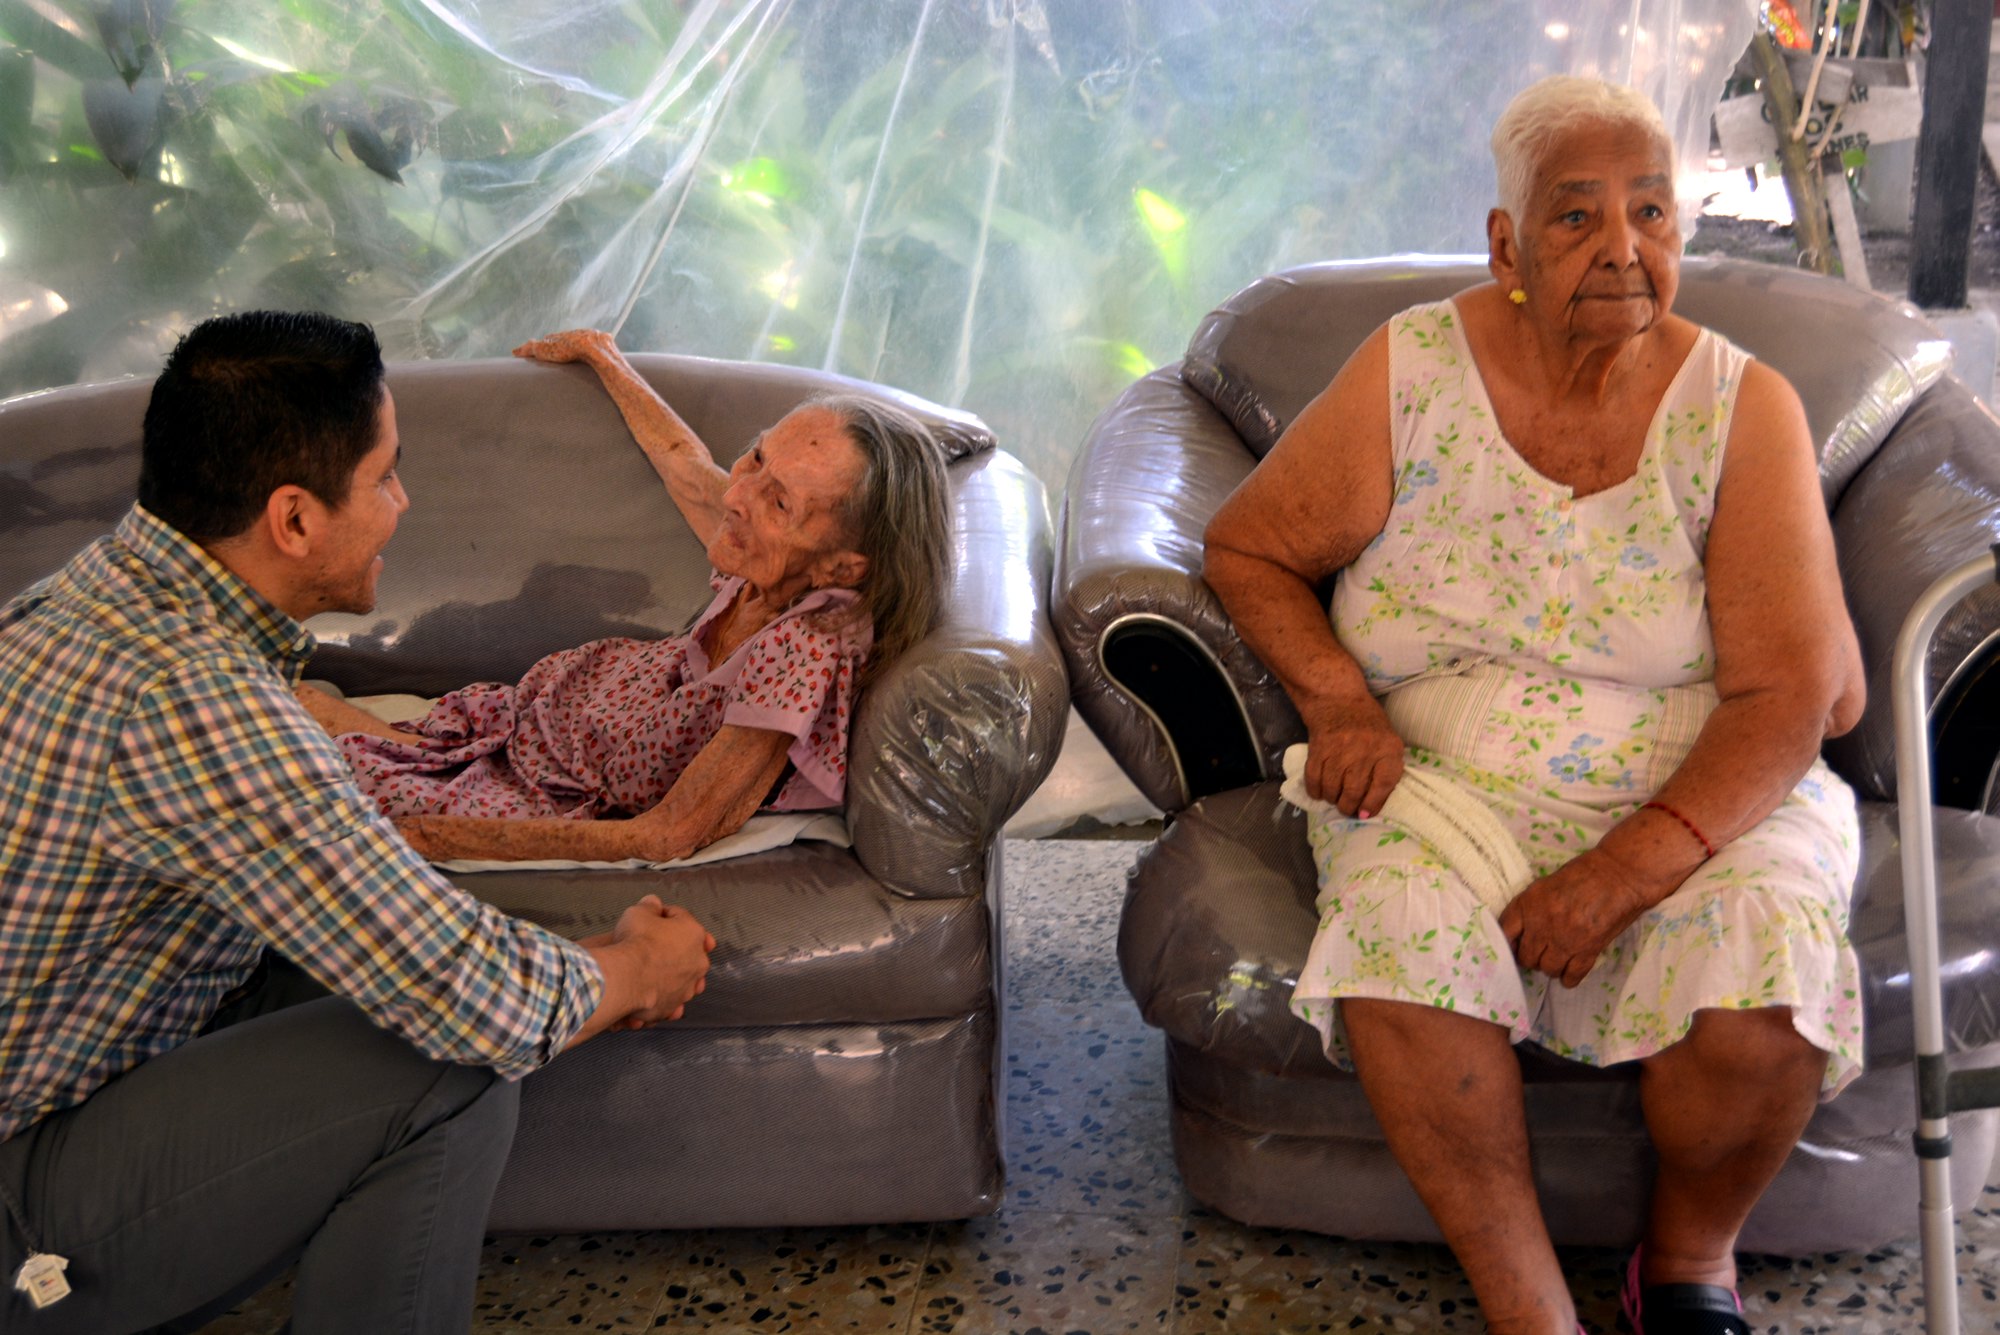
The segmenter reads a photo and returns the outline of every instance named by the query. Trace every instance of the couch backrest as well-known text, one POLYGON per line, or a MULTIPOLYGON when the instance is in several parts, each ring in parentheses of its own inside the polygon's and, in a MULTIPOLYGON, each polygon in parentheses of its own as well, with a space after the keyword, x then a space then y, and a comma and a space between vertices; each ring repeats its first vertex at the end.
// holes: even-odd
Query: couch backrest
MULTIPOLYGON (((1949 369, 1950 344, 1911 308, 1835 280, 1770 265, 1693 256, 1684 261, 1675 312, 1718 331, 1785 375, 1802 397, 1820 454, 1823 491, 1829 507, 1915 399, 1949 369)), ((1394 259, 1307 265, 1263 278, 1236 293, 1206 318, 1190 342, 1181 375, 1229 418, 1259 458, 1369 334, 1400 309, 1444 298, 1490 278, 1483 260, 1405 256, 1394 259)))
MULTIPOLYGON (((580 366, 549 367, 509 359, 392 363, 388 377, 404 448, 402 475, 413 505, 389 547, 373 614, 315 618, 322 649, 311 670, 355 692, 400 691, 436 694, 477 679, 514 679, 544 653, 610 635, 659 635, 679 631, 710 598, 703 553, 591 372, 580 366)), ((42 392, 0 403, 0 598, 7 598, 63 565, 78 549, 113 526, 133 500, 138 465, 138 439, 151 382, 136 380, 42 392)), ((992 448, 993 438, 978 420, 878 386, 802 369, 643 354, 632 361, 727 465, 765 428, 816 392, 857 392, 897 401, 934 426, 953 458, 992 448)))

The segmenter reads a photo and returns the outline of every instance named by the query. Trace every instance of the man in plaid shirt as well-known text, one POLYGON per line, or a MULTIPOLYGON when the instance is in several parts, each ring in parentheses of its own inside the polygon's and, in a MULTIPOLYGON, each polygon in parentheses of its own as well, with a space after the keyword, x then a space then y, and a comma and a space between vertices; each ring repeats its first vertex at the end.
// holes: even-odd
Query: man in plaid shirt
POLYGON ((296 1261, 295 1331, 460 1331, 468 1327, 483 1223, 514 1129, 519 1077, 593 1033, 675 1018, 702 986, 713 942, 689 914, 647 897, 602 937, 575 945, 483 905, 430 870, 356 788, 338 749, 292 695, 314 642, 300 622, 322 611, 371 611, 382 552, 405 508, 394 409, 373 332, 329 317, 261 312, 208 321, 182 339, 155 385, 146 418, 138 503, 108 535, 0 611, 0 1206, 0 1327, 27 1332, 114 1332, 202 1320, 296 1261))

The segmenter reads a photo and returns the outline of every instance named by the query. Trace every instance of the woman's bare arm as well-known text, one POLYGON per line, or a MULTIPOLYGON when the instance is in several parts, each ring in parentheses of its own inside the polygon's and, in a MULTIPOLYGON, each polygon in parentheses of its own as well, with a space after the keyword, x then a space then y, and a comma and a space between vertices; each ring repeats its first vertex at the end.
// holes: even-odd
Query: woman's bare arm
POLYGON ((761 806, 784 771, 794 736, 777 730, 724 725, 690 763, 664 801, 632 820, 649 860, 663 861, 685 856, 739 830, 761 806))
POLYGON ((1205 533, 1204 577, 1218 595, 1243 641, 1278 678, 1308 727, 1310 741, 1305 783, 1310 793, 1352 815, 1376 812, 1403 773, 1403 746, 1373 697, 1356 661, 1338 642, 1316 594, 1316 584, 1353 561, 1386 524, 1392 498, 1387 331, 1383 328, 1370 337, 1217 512, 1205 533))
MULTIPOLYGON (((1719 701, 1688 755, 1656 796, 1718 848, 1749 830, 1776 809, 1812 765, 1825 738, 1853 726, 1865 700, 1864 669, 1840 584, 1808 426, 1796 393, 1776 372, 1752 362, 1739 391, 1704 560, 1719 701)), ((1646 807, 1621 822, 1593 849, 1526 891, 1500 919, 1516 943, 1519 962, 1576 984, 1616 933, 1676 890, 1708 857, 1700 839, 1670 812, 1646 807)))
POLYGON ((570 330, 529 341, 514 349, 517 357, 554 363, 582 362, 594 370, 698 540, 705 545, 721 517, 721 497, 730 480, 727 471, 715 463, 709 448, 630 365, 608 334, 593 330, 570 330))
POLYGON ((793 737, 775 730, 724 725, 689 764, 662 802, 630 820, 514 819, 436 815, 399 819, 396 826, 416 850, 431 859, 621 861, 632 858, 661 863, 685 857, 741 828, 760 806, 783 771, 793 737))
POLYGON ((1826 738, 1853 727, 1865 703, 1865 670, 1842 590, 1807 421, 1795 391, 1773 370, 1754 362, 1747 368, 1734 417, 1704 561, 1720 701, 1690 753, 1657 797, 1688 816, 1717 847, 1749 830, 1776 809, 1816 759, 1826 738))
POLYGON ((399 729, 392 724, 338 697, 328 694, 309 685, 302 684, 295 689, 295 695, 313 718, 333 736, 354 733, 364 733, 402 741, 412 741, 413 732, 399 729))

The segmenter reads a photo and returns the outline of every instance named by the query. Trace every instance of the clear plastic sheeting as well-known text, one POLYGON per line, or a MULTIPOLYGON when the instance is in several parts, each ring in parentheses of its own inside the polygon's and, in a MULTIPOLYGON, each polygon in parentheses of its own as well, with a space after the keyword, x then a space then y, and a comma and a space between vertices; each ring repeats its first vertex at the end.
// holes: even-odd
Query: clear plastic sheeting
POLYGON ((1207 307, 1261 274, 1304 261, 1395 253, 1481 251, 1493 186, 1486 134, 1507 97, 1542 74, 1567 70, 1635 82, 1655 97, 1697 167, 1712 106, 1754 23, 1750 0, 1350 0, 565 0, 0 0, 0 394, 152 371, 178 332, 211 313, 254 306, 317 307, 374 323, 396 357, 484 357, 555 326, 609 326, 627 349, 792 363, 894 384, 981 416, 1047 480, 1056 481, 1090 418, 1135 377, 1175 357, 1207 307))

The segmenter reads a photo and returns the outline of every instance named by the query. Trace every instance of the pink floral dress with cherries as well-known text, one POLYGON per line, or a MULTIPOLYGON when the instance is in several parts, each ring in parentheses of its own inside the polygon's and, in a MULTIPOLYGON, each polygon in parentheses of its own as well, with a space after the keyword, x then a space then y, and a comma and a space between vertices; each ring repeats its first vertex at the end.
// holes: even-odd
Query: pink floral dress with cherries
POLYGON ((405 741, 353 733, 338 740, 362 786, 391 818, 425 814, 590 819, 636 815, 660 803, 696 755, 725 724, 779 731, 793 736, 786 773, 765 809, 790 810, 836 807, 843 802, 847 743, 857 676, 873 638, 854 590, 816 590, 743 643, 720 665, 709 662, 705 633, 743 587, 742 579, 717 575, 710 581, 718 593, 690 632, 665 640, 607 638, 543 658, 515 685, 480 683, 446 695, 422 718, 400 726, 413 731, 405 741))

